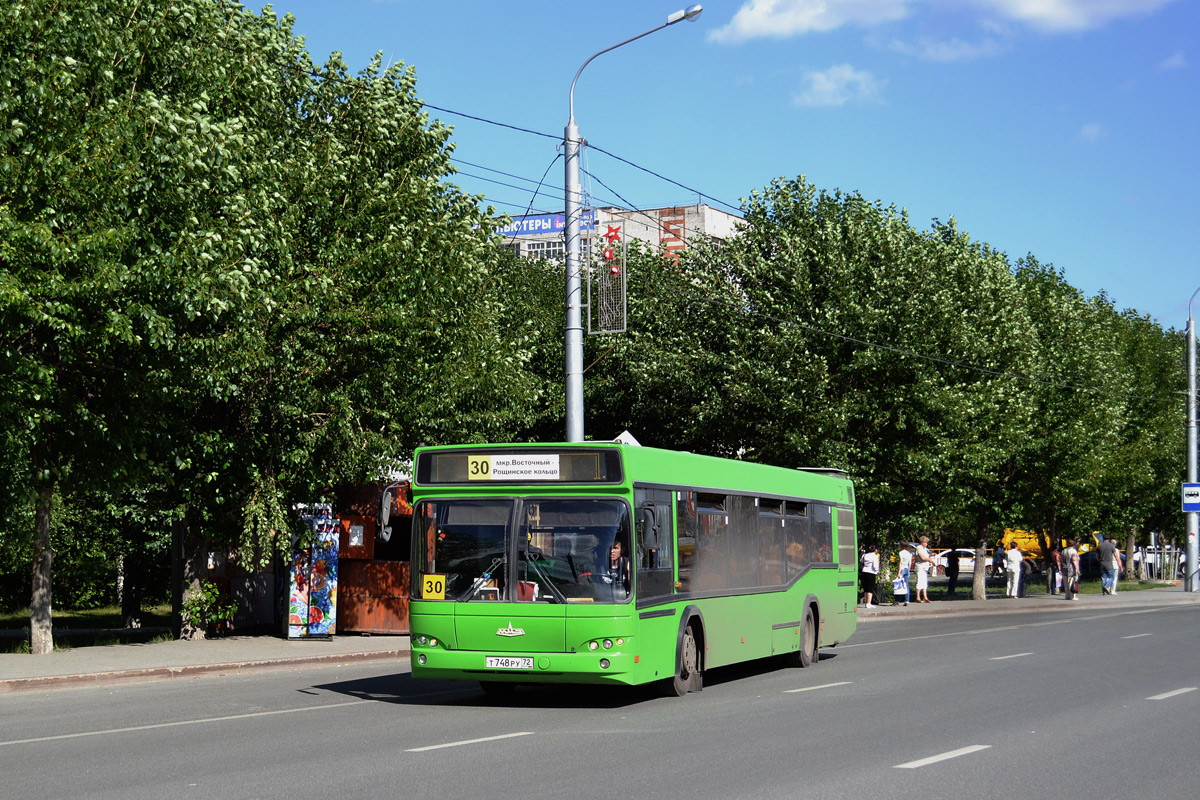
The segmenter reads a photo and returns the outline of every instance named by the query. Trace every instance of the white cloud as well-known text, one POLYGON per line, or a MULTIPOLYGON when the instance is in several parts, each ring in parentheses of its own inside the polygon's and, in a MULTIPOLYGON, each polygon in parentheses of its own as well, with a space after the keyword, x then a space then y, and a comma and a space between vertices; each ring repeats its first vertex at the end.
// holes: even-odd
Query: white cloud
MULTIPOLYGON (((973 5, 993 20, 1017 23, 1049 32, 1080 30, 1095 28, 1121 18, 1152 13, 1176 0, 745 0, 730 22, 708 33, 708 40, 726 43, 738 43, 757 38, 788 38, 814 32, 827 32, 846 26, 875 27, 907 18, 922 6, 928 13, 936 14, 940 7, 973 5)), ((952 50, 956 43, 949 42, 944 48, 952 50)))
POLYGON ((1177 52, 1157 65, 1160 70, 1169 70, 1182 69, 1188 67, 1184 53, 1182 50, 1177 52))
POLYGON ((892 51, 917 58, 924 61, 949 63, 954 62, 964 62, 994 56, 1006 49, 1006 43, 994 38, 986 38, 977 42, 970 42, 955 38, 943 40, 922 37, 916 44, 894 39, 887 46, 892 51))
POLYGON ((800 91, 793 93, 793 101, 796 105, 806 107, 836 107, 851 103, 871 103, 880 101, 880 94, 887 81, 878 81, 871 73, 854 69, 849 63, 834 66, 822 72, 811 71, 804 74, 804 86, 800 91))
POLYGON ((1093 144, 1108 137, 1108 128, 1102 123, 1088 123, 1083 125, 1077 135, 1077 140, 1089 144, 1093 144))
POLYGON ((1048 31, 1084 30, 1099 27, 1119 18, 1149 14, 1175 0, 973 0, 974 3, 1007 19, 1028 24, 1033 27, 1048 31))
POLYGON ((901 19, 907 16, 914 0, 746 0, 728 24, 709 33, 708 40, 735 43, 761 37, 786 38, 811 32, 826 32, 848 25, 872 26, 901 19))

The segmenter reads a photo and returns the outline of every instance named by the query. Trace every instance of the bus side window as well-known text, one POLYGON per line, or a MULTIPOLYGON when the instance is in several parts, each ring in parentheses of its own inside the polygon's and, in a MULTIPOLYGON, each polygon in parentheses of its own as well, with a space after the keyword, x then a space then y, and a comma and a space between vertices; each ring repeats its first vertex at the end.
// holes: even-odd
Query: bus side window
POLYGON ((672 535, 671 492, 663 489, 635 489, 635 501, 637 593, 640 598, 664 596, 673 594, 673 563, 674 539, 672 535))
POLYGON ((693 590, 693 572, 696 559, 697 528, 696 509, 696 492, 683 491, 678 493, 676 519, 678 578, 677 591, 685 593, 693 590))

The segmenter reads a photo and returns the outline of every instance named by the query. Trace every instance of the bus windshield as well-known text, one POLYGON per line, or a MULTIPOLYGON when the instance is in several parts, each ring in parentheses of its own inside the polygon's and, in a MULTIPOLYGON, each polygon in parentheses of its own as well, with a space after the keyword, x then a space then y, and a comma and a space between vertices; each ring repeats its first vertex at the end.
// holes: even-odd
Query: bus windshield
POLYGON ((414 570, 413 598, 466 602, 514 601, 551 603, 626 602, 632 594, 628 505, 618 499, 547 499, 445 499, 420 502, 414 513, 414 539, 419 569, 414 570))

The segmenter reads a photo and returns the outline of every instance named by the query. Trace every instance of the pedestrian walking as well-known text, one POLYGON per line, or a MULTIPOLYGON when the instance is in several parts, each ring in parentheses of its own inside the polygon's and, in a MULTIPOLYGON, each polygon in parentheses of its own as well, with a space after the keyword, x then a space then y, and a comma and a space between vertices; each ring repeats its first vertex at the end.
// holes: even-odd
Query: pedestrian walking
POLYGON ((1120 550, 1115 536, 1107 536, 1099 547, 1098 556, 1101 569, 1102 589, 1105 595, 1116 594, 1119 582, 1120 575, 1123 571, 1120 550))
POLYGON ((1098 559, 1101 573, 1102 595, 1111 595, 1115 579, 1115 571, 1112 566, 1114 557, 1118 558, 1116 544, 1112 536, 1104 538, 1098 549, 1098 559))
POLYGON ((1119 582, 1125 571, 1124 564, 1121 558, 1122 554, 1116 537, 1110 537, 1110 541, 1114 544, 1112 559, 1113 578, 1110 593, 1115 595, 1117 593, 1119 582))
POLYGON ((1076 539, 1069 539, 1067 548, 1061 552, 1062 581, 1065 599, 1069 601, 1077 599, 1079 567, 1079 557, 1076 539))

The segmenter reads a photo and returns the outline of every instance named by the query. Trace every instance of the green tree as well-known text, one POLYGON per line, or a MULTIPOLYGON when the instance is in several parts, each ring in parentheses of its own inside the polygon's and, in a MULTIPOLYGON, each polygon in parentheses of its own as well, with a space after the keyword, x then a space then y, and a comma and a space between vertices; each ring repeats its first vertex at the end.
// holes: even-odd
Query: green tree
POLYGON ((790 466, 821 464, 848 469, 859 483, 863 534, 869 538, 909 538, 920 531, 973 532, 999 518, 1018 473, 1012 443, 1026 437, 1031 405, 1020 388, 1036 343, 1006 258, 948 224, 935 223, 929 232, 916 231, 903 212, 847 194, 820 191, 802 179, 775 182, 749 199, 740 236, 717 246, 694 243, 678 264, 662 259, 640 259, 631 266, 630 333, 616 341, 588 382, 589 426, 633 430, 643 441, 790 466))
POLYGON ((193 356, 180 342, 185 332, 236 316, 251 289, 265 277, 254 256, 260 231, 246 221, 254 213, 245 190, 259 169, 272 132, 245 124, 256 110, 278 116, 282 75, 263 60, 224 45, 225 38, 267 41, 278 31, 272 21, 243 14, 229 4, 100 2, 71 5, 34 1, 9 4, 0 20, 3 80, 0 84, 0 299, 5 385, 0 390, 0 409, 19 425, 6 436, 24 462, 17 477, 18 490, 36 501, 36 549, 31 616, 34 653, 50 650, 51 565, 50 512, 55 492, 75 486, 135 483, 167 429, 178 367, 193 356), (237 112, 213 113, 224 102, 237 112))
POLYGON ((119 499, 136 489, 151 506, 141 520, 187 517, 195 533, 245 544, 262 557, 289 544, 286 508, 343 479, 381 472, 417 442, 489 437, 529 415, 534 382, 524 374, 524 358, 497 327, 490 220, 472 199, 449 184, 449 129, 423 114, 411 68, 373 65, 351 77, 338 56, 316 69, 285 18, 254 14, 227 0, 100 0, 74 5, 32 0, 10 5, 0 18, 0 64, 0 363, 9 379, 0 389, 0 411, 19 424, 6 431, 12 492, 37 503, 32 617, 35 653, 50 649, 50 511, 56 493, 96 489, 119 499))

